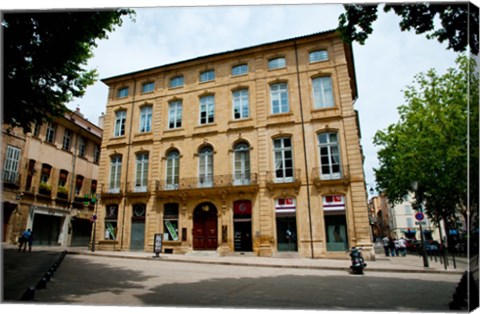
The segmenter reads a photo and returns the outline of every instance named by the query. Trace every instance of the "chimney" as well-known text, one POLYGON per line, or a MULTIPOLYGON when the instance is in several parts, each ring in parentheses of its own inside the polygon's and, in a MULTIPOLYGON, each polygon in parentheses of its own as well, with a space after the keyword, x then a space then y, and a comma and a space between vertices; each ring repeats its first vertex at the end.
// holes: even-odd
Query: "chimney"
POLYGON ((100 117, 98 119, 98 126, 102 129, 103 129, 104 119, 105 117, 104 112, 102 112, 100 117))

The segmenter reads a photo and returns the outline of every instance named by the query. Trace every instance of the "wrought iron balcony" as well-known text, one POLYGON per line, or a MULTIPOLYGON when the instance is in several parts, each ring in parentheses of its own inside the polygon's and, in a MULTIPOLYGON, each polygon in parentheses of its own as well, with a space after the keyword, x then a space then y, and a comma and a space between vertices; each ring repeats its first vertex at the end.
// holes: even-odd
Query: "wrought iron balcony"
POLYGON ((4 184, 14 185, 15 186, 19 186, 20 184, 20 174, 17 172, 5 170, 3 170, 2 173, 2 180, 4 184))
POLYGON ((335 185, 341 184, 348 185, 350 180, 350 173, 348 165, 342 165, 338 167, 336 172, 327 173, 326 170, 322 175, 322 167, 317 167, 313 168, 312 175, 312 179, 314 184, 319 188, 320 186, 335 185))
POLYGON ((132 194, 141 193, 148 193, 157 189, 158 181, 154 180, 150 180, 150 181, 143 182, 139 182, 135 181, 127 183, 127 193, 129 194, 134 193, 132 194))
POLYGON ((291 187, 297 189, 298 189, 301 184, 301 169, 295 169, 287 170, 283 169, 281 170, 271 171, 267 171, 266 183, 269 190, 272 190, 276 188, 287 188, 291 187))

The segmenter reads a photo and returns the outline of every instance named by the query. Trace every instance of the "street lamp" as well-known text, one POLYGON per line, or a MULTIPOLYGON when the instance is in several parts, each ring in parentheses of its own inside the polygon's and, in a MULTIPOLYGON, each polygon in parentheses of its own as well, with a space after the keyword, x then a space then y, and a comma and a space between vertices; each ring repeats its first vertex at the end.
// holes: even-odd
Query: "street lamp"
MULTIPOLYGON (((425 248, 425 244, 424 235, 422 227, 422 221, 419 221, 418 224, 419 224, 421 239, 422 250, 423 262, 424 267, 429 267, 429 262, 426 253, 425 248)), ((416 201, 418 202, 417 195, 418 186, 418 182, 417 181, 413 181, 411 184, 413 190, 415 194, 416 201)), ((419 211, 423 213, 423 210, 420 202, 419 207, 419 211)))

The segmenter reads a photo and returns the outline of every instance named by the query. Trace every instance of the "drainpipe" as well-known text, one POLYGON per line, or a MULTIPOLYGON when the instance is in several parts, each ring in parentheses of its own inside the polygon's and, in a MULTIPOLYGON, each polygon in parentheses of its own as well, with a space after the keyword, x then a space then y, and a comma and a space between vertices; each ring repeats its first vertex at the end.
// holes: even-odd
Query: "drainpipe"
POLYGON ((123 205, 122 224, 122 228, 120 244, 120 249, 122 252, 123 248, 123 243, 125 223, 126 199, 126 198, 128 187, 129 162, 130 156, 130 151, 132 138, 133 118, 135 101, 136 89, 136 81, 133 77, 134 87, 133 86, 132 106, 130 118, 129 135, 129 136, 127 144, 126 173, 124 191, 123 205))
POLYGON ((307 200, 308 208, 309 226, 310 240, 311 258, 314 259, 314 251, 312 230, 311 207, 310 193, 309 172, 307 153, 306 141, 305 132, 305 126, 303 110, 302 96, 301 91, 299 70, 298 57, 297 43, 294 42, 295 53, 297 82, 298 88, 300 109, 301 117, 302 135, 304 155, 305 171, 306 178, 307 200))

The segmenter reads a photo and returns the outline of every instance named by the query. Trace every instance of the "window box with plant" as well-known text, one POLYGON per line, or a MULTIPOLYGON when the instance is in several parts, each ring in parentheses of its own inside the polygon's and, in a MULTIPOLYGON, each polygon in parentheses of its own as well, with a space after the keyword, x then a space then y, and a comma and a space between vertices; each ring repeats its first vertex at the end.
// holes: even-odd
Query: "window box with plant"
POLYGON ((47 195, 51 195, 51 187, 48 183, 44 182, 41 182, 39 186, 39 193, 42 194, 47 195))
POLYGON ((57 193, 57 197, 63 199, 67 199, 68 197, 68 189, 64 186, 58 186, 57 193))

